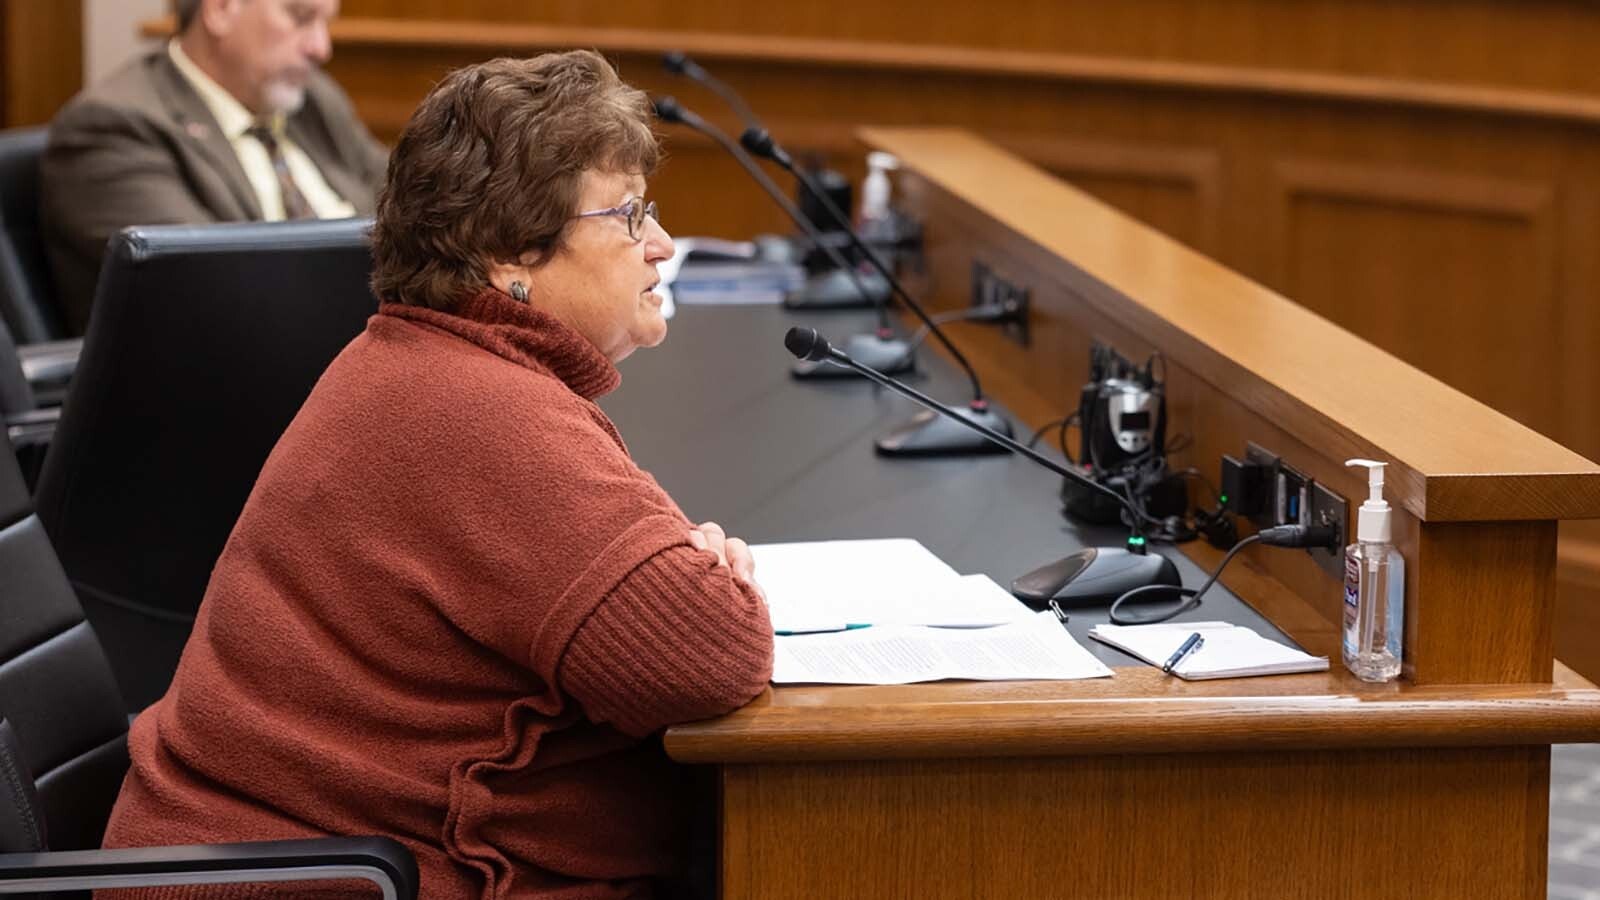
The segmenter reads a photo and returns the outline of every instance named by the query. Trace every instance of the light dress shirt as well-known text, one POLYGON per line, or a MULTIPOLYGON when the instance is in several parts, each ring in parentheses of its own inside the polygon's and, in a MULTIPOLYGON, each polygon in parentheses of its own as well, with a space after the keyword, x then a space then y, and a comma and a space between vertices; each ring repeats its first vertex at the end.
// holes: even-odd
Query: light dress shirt
MULTIPOLYGON (((193 62, 174 39, 168 42, 168 53, 179 71, 200 96, 234 151, 257 197, 265 221, 285 220, 284 204, 277 176, 268 152, 260 141, 246 132, 256 124, 256 118, 234 97, 193 62)), ((354 207, 334 192, 310 158, 284 132, 285 116, 277 113, 268 124, 280 145, 292 179, 317 217, 325 219, 350 217, 355 214, 354 207)))

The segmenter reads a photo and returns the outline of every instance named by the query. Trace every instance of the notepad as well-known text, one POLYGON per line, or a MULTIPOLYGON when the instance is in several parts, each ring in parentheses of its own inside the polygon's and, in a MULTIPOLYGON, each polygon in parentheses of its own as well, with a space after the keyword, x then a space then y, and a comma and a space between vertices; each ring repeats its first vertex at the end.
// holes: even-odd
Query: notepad
POLYGON ((1004 624, 1030 617, 1033 612, 984 575, 962 576, 914 539, 879 539, 753 545, 756 580, 767 594, 774 631, 781 633, 841 631, 851 626, 913 625, 972 628, 1004 624))
POLYGON ((955 629, 913 626, 886 626, 831 633, 776 638, 772 683, 887 685, 944 680, 1057 680, 1110 677, 1113 673, 1070 635, 1051 613, 1030 613, 1024 619, 991 628, 955 629))
POLYGON ((1187 680, 1202 680, 1328 670, 1329 662, 1326 657, 1314 657, 1299 650, 1265 638, 1248 628, 1223 622, 1209 621, 1127 626, 1097 625, 1088 630, 1092 638, 1123 650, 1156 667, 1161 667, 1192 633, 1201 633, 1204 643, 1185 658, 1171 673, 1187 680))

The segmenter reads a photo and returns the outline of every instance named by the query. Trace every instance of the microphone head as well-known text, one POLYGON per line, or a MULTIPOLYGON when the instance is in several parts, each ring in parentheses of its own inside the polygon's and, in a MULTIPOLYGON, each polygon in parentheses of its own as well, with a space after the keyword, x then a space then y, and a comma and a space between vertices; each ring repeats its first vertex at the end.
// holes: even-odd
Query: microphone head
POLYGON ((740 144, 752 155, 774 161, 787 168, 793 163, 789 155, 775 140, 766 129, 758 127, 747 128, 741 135, 740 144))
POLYGON ((672 123, 682 123, 684 119, 684 110, 680 103, 672 96, 660 96, 653 98, 652 103, 656 117, 663 122, 672 123))
POLYGON ((774 142, 770 134, 766 129, 756 127, 746 128, 740 137, 740 143, 747 151, 756 156, 769 159, 773 157, 774 142))
POLYGON ((685 52, 678 50, 672 50, 663 54, 662 63, 665 70, 672 74, 685 76, 695 79, 701 78, 704 73, 695 61, 685 52))
POLYGON ((784 341, 786 349, 797 358, 809 361, 820 361, 829 357, 832 351, 830 344, 815 328, 793 327, 787 331, 784 341))

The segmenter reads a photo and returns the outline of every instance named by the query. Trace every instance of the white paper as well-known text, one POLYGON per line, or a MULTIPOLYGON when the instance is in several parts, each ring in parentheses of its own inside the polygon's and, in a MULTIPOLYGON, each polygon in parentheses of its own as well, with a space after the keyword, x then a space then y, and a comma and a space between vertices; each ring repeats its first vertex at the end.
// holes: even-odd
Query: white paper
POLYGON ((1110 671, 1072 637, 1051 613, 1031 613, 1028 618, 992 628, 956 629, 910 626, 875 627, 834 633, 776 637, 773 683, 901 684, 952 679, 975 680, 1063 680, 1112 676, 1110 671))
POLYGON ((752 548, 757 580, 767 594, 775 632, 788 633, 843 630, 852 625, 930 625, 948 627, 980 627, 1016 621, 1031 615, 1031 611, 985 575, 962 576, 913 539, 890 539, 758 545, 752 548))
POLYGON ((1251 629, 1222 622, 1209 621, 1131 626, 1097 625, 1090 629, 1091 637, 1125 650, 1156 667, 1161 667, 1192 633, 1201 633, 1204 642, 1180 662, 1172 673, 1187 680, 1198 680, 1327 670, 1328 658, 1313 656, 1263 637, 1251 629))

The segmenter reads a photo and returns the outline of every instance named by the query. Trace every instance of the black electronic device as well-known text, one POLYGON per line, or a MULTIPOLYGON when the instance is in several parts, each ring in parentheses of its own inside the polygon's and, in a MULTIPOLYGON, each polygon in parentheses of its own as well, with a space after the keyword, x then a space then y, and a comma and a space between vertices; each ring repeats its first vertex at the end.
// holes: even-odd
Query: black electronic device
POLYGON ((1106 346, 1097 344, 1092 348, 1090 377, 1083 389, 1080 401, 1081 458, 1099 472, 1114 472, 1128 465, 1165 455, 1166 408, 1164 384, 1156 375, 1154 357, 1142 367, 1135 366, 1106 346))
MULTIPOLYGON (((1135 500, 1144 516, 1163 521, 1177 519, 1176 524, 1163 529, 1167 538, 1192 536, 1192 531, 1180 524, 1188 508, 1187 491, 1181 477, 1173 476, 1166 467, 1166 405, 1164 385, 1156 371, 1156 356, 1139 367, 1105 345, 1096 342, 1091 348, 1089 379, 1081 390, 1077 419, 1080 427, 1079 459, 1085 476, 1121 495, 1135 500)), ((1079 483, 1069 480, 1062 484, 1063 511, 1076 521, 1094 524, 1111 524, 1119 520, 1122 508, 1106 502, 1101 494, 1084 491, 1079 483)))
POLYGON ((1012 581, 1012 593, 1031 605, 1043 609, 1053 598, 1065 604, 1078 605, 1110 601, 1136 588, 1156 585, 1177 586, 1181 583, 1175 566, 1167 557, 1149 552, 1140 522, 1140 516, 1128 501, 1089 479, 1019 443, 964 410, 946 406, 895 379, 875 371, 834 348, 813 328, 790 328, 785 337, 785 346, 795 357, 853 367, 864 376, 926 407, 929 415, 976 434, 986 441, 1024 456, 1063 477, 1083 483, 1087 489, 1104 494, 1128 509, 1131 533, 1126 546, 1089 548, 1034 570, 1012 581))
POLYGON ((1045 608, 1052 599, 1065 608, 1106 604, 1134 589, 1155 584, 1178 585, 1176 571, 1171 562, 1158 554, 1133 554, 1123 549, 1090 547, 1069 555, 1017 578, 1012 581, 1012 594, 1035 608, 1045 608))
MULTIPOLYGON (((771 180, 745 151, 726 134, 683 106, 674 97, 662 96, 653 99, 654 110, 660 121, 684 125, 709 137, 731 155, 759 186, 784 212, 813 244, 832 256, 836 263, 836 269, 811 278, 813 282, 820 280, 829 296, 843 297, 852 290, 858 298, 871 302, 887 293, 881 278, 875 281, 848 263, 837 249, 827 242, 815 225, 771 180)), ((914 356, 906 343, 894 337, 880 298, 878 330, 856 343, 855 347, 891 372, 910 370, 914 365, 914 356)), ((793 371, 798 378, 811 377, 817 367, 813 365, 797 366, 793 371)))

